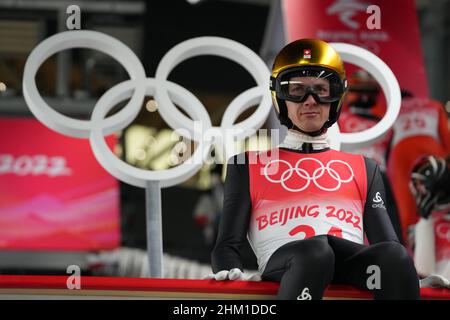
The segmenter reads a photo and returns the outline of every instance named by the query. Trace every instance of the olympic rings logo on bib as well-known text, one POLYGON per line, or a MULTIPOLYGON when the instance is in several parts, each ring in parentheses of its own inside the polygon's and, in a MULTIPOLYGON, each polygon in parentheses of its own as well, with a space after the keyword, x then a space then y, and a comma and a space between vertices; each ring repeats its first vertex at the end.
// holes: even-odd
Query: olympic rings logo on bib
POLYGON ((341 160, 331 160, 325 165, 319 160, 314 158, 306 157, 298 160, 293 168, 288 161, 278 159, 272 160, 265 165, 263 172, 266 179, 270 182, 280 184, 286 190, 292 192, 300 192, 308 188, 312 181, 316 187, 323 191, 327 191, 329 192, 338 190, 342 184, 351 182, 354 177, 354 173, 352 167, 347 163, 341 160), (281 162, 289 167, 282 173, 278 179, 272 177, 273 175, 269 173, 270 166, 281 162), (308 171, 299 165, 305 161, 312 161, 319 165, 319 167, 308 171), (296 182, 300 182, 297 180, 305 181, 299 185, 301 186, 296 188, 288 186, 286 182, 290 180, 295 172, 297 176, 296 182), (338 168, 332 168, 332 164, 336 163, 340 164, 341 170, 338 171, 338 168), (322 185, 332 181, 333 186, 322 185), (311 170, 313 174, 309 174, 311 170))

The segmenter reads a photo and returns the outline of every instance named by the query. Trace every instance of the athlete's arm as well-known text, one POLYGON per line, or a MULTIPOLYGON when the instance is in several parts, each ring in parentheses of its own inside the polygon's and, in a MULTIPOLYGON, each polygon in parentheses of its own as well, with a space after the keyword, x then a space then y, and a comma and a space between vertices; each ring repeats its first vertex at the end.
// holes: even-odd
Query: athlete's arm
POLYGON ((376 162, 368 158, 364 158, 365 160, 367 176, 367 183, 368 189, 363 219, 365 231, 370 244, 386 241, 394 241, 399 242, 395 232, 386 208, 386 195, 382 177, 379 167, 376 162))
POLYGON ((243 271, 243 268, 240 256, 240 248, 245 243, 250 219, 251 209, 251 202, 249 188, 249 184, 248 163, 246 153, 242 153, 231 158, 228 162, 224 190, 223 210, 221 216, 217 240, 211 256, 212 268, 214 273, 225 270, 230 270, 237 268, 243 271))

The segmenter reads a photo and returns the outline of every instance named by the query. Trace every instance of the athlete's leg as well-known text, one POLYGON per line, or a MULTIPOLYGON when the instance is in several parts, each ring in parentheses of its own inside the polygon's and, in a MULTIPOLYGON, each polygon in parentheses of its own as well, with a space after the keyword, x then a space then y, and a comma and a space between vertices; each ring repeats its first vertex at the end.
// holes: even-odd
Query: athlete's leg
POLYGON ((350 284, 365 290, 371 290, 374 294, 374 299, 419 299, 420 295, 419 280, 412 260, 405 249, 401 244, 394 242, 382 242, 368 246, 360 245, 344 239, 328 236, 329 245, 333 248, 336 264, 335 275, 332 283, 350 284), (377 276, 379 270, 379 284, 374 277, 377 276))
POLYGON ((334 255, 332 250, 328 243, 326 236, 317 236, 303 240, 293 241, 279 248, 275 252, 270 258, 262 276, 263 280, 280 282, 277 298, 286 300, 299 299, 321 299, 325 289, 332 280, 334 272, 334 255))

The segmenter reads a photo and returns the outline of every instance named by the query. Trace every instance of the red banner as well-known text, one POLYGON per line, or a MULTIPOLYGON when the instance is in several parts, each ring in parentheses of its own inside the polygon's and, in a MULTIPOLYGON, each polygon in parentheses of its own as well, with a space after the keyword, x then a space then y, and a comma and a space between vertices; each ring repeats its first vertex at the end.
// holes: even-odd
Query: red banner
MULTIPOLYGON (((343 42, 358 45, 369 50, 378 56, 390 67, 397 78, 402 89, 406 89, 417 96, 428 97, 428 89, 420 41, 420 36, 414 0, 374 0, 369 2, 362 0, 323 0, 319 1, 301 0, 283 0, 283 11, 285 27, 288 42, 301 38, 318 38, 328 42, 343 42), (367 14, 367 9, 371 4, 379 7, 379 12, 371 11, 367 14), (377 26, 374 22, 379 22, 379 29, 369 29, 377 26)), ((346 66, 348 78, 351 69, 346 66)))
MULTIPOLYGON (((90 250, 109 249, 117 247, 120 241, 119 206, 119 190, 117 180, 103 169, 93 155, 88 140, 72 138, 61 135, 49 129, 34 119, 4 119, 0 120, 0 249, 73 250, 90 250)), ((117 139, 112 136, 106 140, 112 149, 117 139)))

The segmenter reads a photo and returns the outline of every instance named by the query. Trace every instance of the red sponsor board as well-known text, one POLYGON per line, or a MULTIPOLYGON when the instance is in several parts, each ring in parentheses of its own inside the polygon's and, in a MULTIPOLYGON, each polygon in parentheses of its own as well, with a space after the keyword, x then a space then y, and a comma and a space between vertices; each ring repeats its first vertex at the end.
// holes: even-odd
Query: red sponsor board
MULTIPOLYGON (((417 96, 428 96, 428 89, 420 41, 420 36, 414 0, 375 0, 371 1, 359 0, 323 0, 319 1, 301 0, 283 0, 283 12, 287 42, 302 38, 317 38, 329 42, 340 42, 358 45, 367 49, 379 57, 391 68, 398 80, 401 87, 413 93, 417 96), (367 10, 370 5, 375 5, 379 7, 379 12, 367 10), (380 29, 372 28, 379 26, 373 25, 377 14, 380 29)), ((347 78, 354 68, 347 66, 347 78)))
MULTIPOLYGON (((117 247, 120 241, 119 225, 119 194, 118 181, 103 169, 93 155, 88 140, 64 136, 49 129, 36 120, 30 119, 2 118, 0 122, 0 249, 37 250, 90 250, 111 249, 117 247)), ((117 139, 113 135, 106 139, 112 149, 117 139)))

